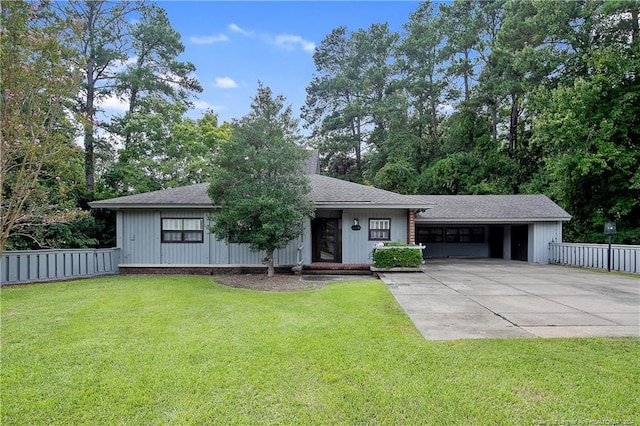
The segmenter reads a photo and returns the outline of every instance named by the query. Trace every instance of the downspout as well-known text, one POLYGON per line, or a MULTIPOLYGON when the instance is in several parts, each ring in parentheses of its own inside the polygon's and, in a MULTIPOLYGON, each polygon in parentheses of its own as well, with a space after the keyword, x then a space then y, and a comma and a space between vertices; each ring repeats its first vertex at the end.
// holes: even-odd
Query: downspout
POLYGON ((301 244, 297 249, 297 261, 296 266, 292 267, 292 271, 297 275, 300 275, 302 270, 303 264, 304 262, 302 252, 303 252, 304 244, 301 244))

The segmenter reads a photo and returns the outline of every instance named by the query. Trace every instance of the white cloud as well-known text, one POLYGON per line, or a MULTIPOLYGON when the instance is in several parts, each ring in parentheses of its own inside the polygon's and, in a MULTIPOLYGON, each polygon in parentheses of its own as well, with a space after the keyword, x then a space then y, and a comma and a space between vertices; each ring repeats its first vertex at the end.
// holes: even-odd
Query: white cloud
POLYGON ((237 88, 238 84, 232 79, 228 77, 219 77, 215 79, 215 87, 225 89, 237 88))
POLYGON ((229 40, 227 36, 223 34, 219 34, 216 36, 193 36, 189 38, 190 42, 196 44, 213 44, 219 42, 224 42, 229 40))
POLYGON ((287 50, 293 50, 297 48, 295 47, 300 47, 304 50, 311 53, 314 51, 316 46, 314 42, 308 41, 297 35, 282 34, 275 37, 275 43, 277 46, 287 50))
POLYGON ((126 112, 129 108, 129 103, 121 99, 114 95, 110 95, 103 99, 98 102, 98 106, 112 112, 126 112))
POLYGON ((229 28, 232 32, 239 33, 246 36, 250 36, 253 35, 253 32, 245 30, 234 23, 229 24, 229 28))
POLYGON ((223 110, 226 110, 227 108, 226 106, 209 104, 208 102, 200 100, 198 100, 194 102, 194 107, 195 109, 204 110, 210 110, 216 112, 223 110))
POLYGON ((129 66, 134 65, 135 65, 139 57, 135 56, 131 57, 124 60, 119 60, 113 61, 112 65, 109 68, 110 72, 115 73, 120 73, 126 71, 129 66))
POLYGON ((455 108, 453 105, 446 103, 442 103, 438 105, 438 111, 443 114, 448 116, 455 112, 455 108))

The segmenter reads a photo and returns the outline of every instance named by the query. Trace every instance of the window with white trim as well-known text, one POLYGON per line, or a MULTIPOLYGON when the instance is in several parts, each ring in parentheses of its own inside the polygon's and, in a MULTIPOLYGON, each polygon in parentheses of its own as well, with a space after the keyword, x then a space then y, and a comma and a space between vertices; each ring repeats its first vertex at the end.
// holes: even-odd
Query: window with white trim
POLYGON ((164 243, 202 243, 204 234, 204 219, 198 218, 162 218, 161 241, 164 243))
POLYGON ((391 239, 390 234, 390 219, 369 219, 369 241, 388 241, 391 239))

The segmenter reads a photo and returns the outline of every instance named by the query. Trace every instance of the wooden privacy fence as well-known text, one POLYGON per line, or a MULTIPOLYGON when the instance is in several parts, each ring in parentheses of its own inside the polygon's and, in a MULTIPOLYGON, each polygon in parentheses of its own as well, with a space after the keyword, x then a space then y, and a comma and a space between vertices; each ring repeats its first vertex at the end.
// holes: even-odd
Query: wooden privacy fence
POLYGON ((11 251, 3 252, 0 264, 0 285, 18 284, 42 281, 52 281, 115 274, 119 272, 118 266, 119 262, 120 249, 115 248, 107 249, 66 249, 11 251))
MULTIPOLYGON (((566 243, 550 243, 550 252, 549 263, 566 265, 608 270, 608 244, 566 243)), ((623 245, 611 244, 611 271, 623 272, 636 274, 640 274, 640 245, 623 245)))

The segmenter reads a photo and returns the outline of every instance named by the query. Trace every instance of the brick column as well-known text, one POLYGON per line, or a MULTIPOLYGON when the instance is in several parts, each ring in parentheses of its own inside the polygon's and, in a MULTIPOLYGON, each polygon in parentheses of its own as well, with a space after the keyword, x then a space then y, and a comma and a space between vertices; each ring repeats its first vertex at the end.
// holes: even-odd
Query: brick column
POLYGON ((408 228, 407 241, 408 244, 415 244, 415 210, 409 210, 408 213, 408 219, 407 224, 408 228))

